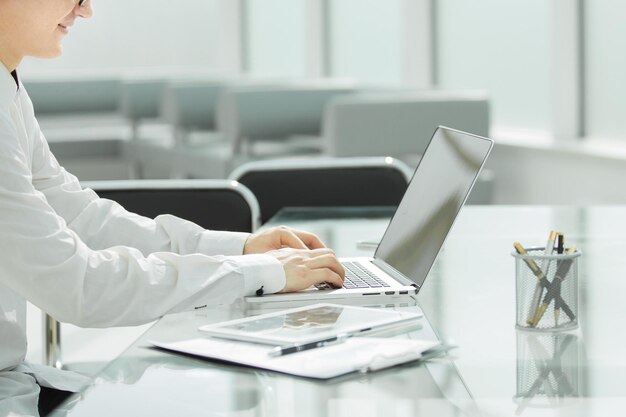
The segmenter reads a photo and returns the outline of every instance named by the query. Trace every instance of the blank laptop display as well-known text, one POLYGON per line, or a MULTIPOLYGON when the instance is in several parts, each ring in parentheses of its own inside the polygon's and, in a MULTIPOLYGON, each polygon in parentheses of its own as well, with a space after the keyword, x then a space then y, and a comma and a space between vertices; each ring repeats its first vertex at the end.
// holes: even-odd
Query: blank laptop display
POLYGON ((493 145, 492 140, 445 128, 439 127, 434 135, 377 249, 374 258, 384 262, 421 287, 474 184, 493 145))

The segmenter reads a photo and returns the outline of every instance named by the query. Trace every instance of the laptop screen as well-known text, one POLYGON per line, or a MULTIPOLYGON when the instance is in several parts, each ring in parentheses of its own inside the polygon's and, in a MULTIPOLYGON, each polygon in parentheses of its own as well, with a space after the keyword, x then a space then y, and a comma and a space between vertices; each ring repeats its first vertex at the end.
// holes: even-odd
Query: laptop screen
POLYGON ((375 258, 385 262, 421 287, 437 256, 489 153, 493 144, 492 140, 441 127, 435 132, 394 215, 376 252, 375 258))

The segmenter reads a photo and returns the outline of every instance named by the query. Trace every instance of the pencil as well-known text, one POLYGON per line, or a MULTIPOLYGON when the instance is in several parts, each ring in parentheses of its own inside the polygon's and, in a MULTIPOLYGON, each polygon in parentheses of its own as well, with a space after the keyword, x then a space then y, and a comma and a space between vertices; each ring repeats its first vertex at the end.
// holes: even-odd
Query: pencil
MULTIPOLYGON (((541 303, 541 299, 543 292, 543 286, 538 282, 535 289, 531 303, 527 319, 527 323, 532 326, 533 320, 539 307, 541 303)), ((548 240, 544 249, 544 255, 551 255, 554 249, 554 244, 557 236, 557 232, 551 230, 548 240)), ((547 275, 550 262, 549 260, 544 260, 542 267, 543 276, 547 275)))
MULTIPOLYGON (((560 295, 560 285, 567 275, 574 261, 573 259, 562 261, 559 267, 543 301, 538 310, 534 318, 532 326, 535 327, 541 319, 549 304, 553 299, 557 302, 558 299, 562 307, 566 306, 560 295)), ((567 252, 568 256, 573 254, 577 251, 575 247, 570 247, 567 252)), ((567 312, 572 310, 563 310, 569 315, 567 312)))
MULTIPOLYGON (((558 327, 561 308, 560 309, 561 299, 561 283, 559 281, 557 291, 558 297, 555 298, 554 313, 555 327, 558 327)), ((563 254, 564 250, 564 236, 562 233, 558 233, 557 238, 557 254, 563 254)))

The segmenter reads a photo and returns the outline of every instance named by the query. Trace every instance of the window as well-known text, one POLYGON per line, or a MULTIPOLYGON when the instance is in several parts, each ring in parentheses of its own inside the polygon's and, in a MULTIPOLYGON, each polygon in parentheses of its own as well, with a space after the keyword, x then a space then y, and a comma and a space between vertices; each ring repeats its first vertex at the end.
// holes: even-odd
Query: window
POLYGON ((404 26, 403 12, 404 0, 332 0, 330 4, 331 55, 331 70, 333 76, 355 78, 363 82, 390 84, 399 84, 403 82, 404 74, 403 40, 404 26))
POLYGON ((306 33, 307 29, 305 0, 249 0, 248 7, 248 40, 247 44, 250 74, 257 76, 268 76, 301 77, 307 74, 306 40, 306 33))
POLYGON ((498 0, 438 0, 437 4, 438 26, 438 85, 444 88, 482 89, 490 93, 492 118, 492 125, 542 131, 551 129, 551 106, 552 100, 550 82, 552 76, 550 54, 551 35, 550 30, 551 3, 543 0, 509 0, 505 2, 498 0))
POLYGON ((626 85, 623 80, 626 72, 626 28, 624 24, 626 17, 626 2, 618 0, 594 0, 585 2, 585 27, 586 37, 585 41, 586 105, 586 130, 588 136, 612 139, 626 137, 626 119, 624 115, 626 108, 626 85))

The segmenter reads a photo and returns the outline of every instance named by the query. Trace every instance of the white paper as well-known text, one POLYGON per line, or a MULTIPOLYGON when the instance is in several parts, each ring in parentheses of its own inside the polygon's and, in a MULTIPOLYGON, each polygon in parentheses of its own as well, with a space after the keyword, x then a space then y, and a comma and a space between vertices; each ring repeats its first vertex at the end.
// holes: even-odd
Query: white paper
POLYGON ((268 356, 273 346, 211 338, 199 338, 170 343, 150 342, 155 346, 174 351, 209 358, 217 359, 244 365, 300 376, 321 379, 326 379, 356 371, 377 370, 418 359, 424 351, 439 345, 439 341, 428 341, 392 338, 376 338, 354 337, 342 343, 276 357, 268 356))

